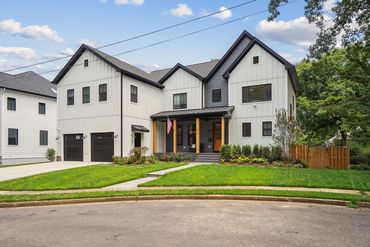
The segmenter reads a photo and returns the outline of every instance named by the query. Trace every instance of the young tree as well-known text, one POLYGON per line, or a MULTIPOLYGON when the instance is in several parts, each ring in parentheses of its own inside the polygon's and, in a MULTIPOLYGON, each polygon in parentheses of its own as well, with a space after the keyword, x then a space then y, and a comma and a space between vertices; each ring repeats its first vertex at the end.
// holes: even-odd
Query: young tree
POLYGON ((285 161, 288 158, 289 152, 289 146, 295 143, 297 139, 300 129, 298 123, 294 117, 289 117, 285 109, 277 109, 276 112, 276 121, 274 125, 274 130, 273 137, 272 137, 276 145, 281 147, 283 151, 283 157, 285 161))

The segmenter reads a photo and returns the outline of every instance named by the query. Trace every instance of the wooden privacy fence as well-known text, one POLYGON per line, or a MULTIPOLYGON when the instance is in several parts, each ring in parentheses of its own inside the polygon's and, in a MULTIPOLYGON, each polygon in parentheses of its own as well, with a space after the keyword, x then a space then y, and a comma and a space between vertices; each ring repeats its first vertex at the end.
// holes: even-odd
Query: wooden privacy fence
POLYGON ((291 159, 298 160, 302 160, 306 162, 309 168, 320 168, 343 169, 349 169, 350 158, 349 151, 349 147, 327 147, 329 148, 321 147, 311 147, 304 145, 292 145, 289 151, 291 159))

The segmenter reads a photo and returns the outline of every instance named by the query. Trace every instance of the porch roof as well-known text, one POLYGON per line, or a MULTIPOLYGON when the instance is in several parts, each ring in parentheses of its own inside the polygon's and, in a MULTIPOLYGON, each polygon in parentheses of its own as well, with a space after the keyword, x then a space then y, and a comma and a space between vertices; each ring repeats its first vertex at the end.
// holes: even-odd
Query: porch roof
POLYGON ((227 114, 231 114, 234 109, 234 106, 225 106, 221 107, 212 107, 197 109, 176 110, 170 111, 163 111, 155 114, 150 117, 153 119, 159 120, 163 119, 167 119, 167 117, 172 118, 185 118, 189 117, 206 116, 218 116, 227 114))

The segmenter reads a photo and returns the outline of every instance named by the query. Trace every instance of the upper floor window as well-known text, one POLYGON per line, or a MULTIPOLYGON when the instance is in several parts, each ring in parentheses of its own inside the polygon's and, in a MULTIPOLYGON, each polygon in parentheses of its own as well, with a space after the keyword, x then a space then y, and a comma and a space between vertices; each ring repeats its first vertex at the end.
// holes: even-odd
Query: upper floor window
POLYGON ((90 103, 90 87, 83 87, 82 90, 82 102, 83 104, 88 103, 90 103))
POLYGON ((130 98, 131 102, 138 103, 138 88, 136 86, 132 85, 131 84, 130 91, 130 98))
POLYGON ((88 67, 88 59, 85 59, 84 62, 84 67, 88 67))
POLYGON ((74 89, 70 89, 68 90, 67 91, 67 105, 74 105, 74 89))
POLYGON ((221 100, 221 89, 213 89, 212 92, 212 102, 220 102, 221 100))
POLYGON ((180 93, 178 94, 174 94, 173 97, 173 109, 186 109, 187 107, 187 93, 180 93))
POLYGON ((42 130, 40 130, 40 145, 48 145, 48 131, 42 130))
POLYGON ((251 137, 251 122, 244 122, 246 123, 242 123, 242 137, 251 137))
POLYGON ((16 109, 16 100, 17 99, 8 97, 7 100, 7 109, 10 110, 11 110, 15 111, 16 109))
POLYGON ((45 103, 41 103, 40 101, 38 109, 39 114, 46 114, 46 104, 45 103))
POLYGON ((242 87, 242 103, 245 103, 259 101, 271 101, 272 97, 272 95, 271 84, 262 84, 264 85, 260 85, 248 86, 242 87))
POLYGON ((253 56, 253 64, 259 64, 259 56, 253 56))
POLYGON ((272 136, 272 122, 270 121, 265 121, 267 122, 262 122, 262 135, 265 136, 272 136))
POLYGON ((107 101, 107 84, 100 84, 99 87, 99 101, 107 101))
POLYGON ((8 130, 8 145, 18 145, 18 129, 14 129, 10 128, 8 130))

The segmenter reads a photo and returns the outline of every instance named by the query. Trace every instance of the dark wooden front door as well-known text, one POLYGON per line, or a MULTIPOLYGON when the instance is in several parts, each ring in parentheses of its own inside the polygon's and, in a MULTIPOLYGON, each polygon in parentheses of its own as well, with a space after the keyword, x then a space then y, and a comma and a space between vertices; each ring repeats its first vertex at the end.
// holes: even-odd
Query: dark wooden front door
POLYGON ((112 132, 107 132, 105 133, 95 133, 91 134, 91 161, 97 161, 110 162, 112 161, 112 157, 114 153, 114 133, 112 132))
POLYGON ((64 135, 64 160, 67 161, 83 161, 83 134, 68 134, 64 135))
POLYGON ((215 152, 219 152, 221 147, 221 123, 213 123, 213 151, 215 152))
POLYGON ((134 143, 135 147, 141 147, 141 134, 140 132, 136 132, 134 135, 135 137, 134 143))

